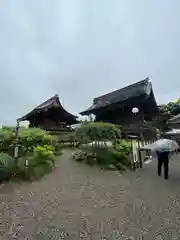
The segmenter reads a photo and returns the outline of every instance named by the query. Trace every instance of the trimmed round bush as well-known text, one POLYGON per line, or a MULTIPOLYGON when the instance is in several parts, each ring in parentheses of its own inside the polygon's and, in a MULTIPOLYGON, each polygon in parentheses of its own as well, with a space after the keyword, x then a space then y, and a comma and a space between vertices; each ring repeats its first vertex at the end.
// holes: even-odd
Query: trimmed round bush
POLYGON ((96 122, 91 122, 89 123, 85 123, 81 125, 81 127, 76 129, 75 134, 76 139, 78 139, 78 141, 82 143, 86 143, 94 141, 112 141, 116 139, 121 139, 121 131, 119 127, 115 125, 110 123, 96 122))

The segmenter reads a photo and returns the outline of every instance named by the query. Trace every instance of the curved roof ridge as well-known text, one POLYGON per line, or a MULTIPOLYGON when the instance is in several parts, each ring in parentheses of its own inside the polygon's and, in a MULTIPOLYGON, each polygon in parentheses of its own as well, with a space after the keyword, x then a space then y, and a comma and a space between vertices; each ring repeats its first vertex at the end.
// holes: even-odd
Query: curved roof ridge
POLYGON ((97 109, 105 107, 112 104, 121 103, 128 100, 133 98, 137 98, 143 96, 146 98, 147 98, 150 96, 152 96, 153 100, 155 105, 157 105, 154 94, 152 86, 152 82, 150 81, 149 77, 145 78, 145 79, 127 86, 125 87, 109 93, 107 94, 102 95, 93 99, 93 104, 87 109, 79 113, 82 115, 86 115, 88 113, 86 112, 91 112, 97 109))
POLYGON ((79 118, 78 117, 72 114, 65 110, 65 109, 62 105, 59 99, 59 95, 57 94, 55 94, 55 95, 51 97, 36 107, 32 110, 22 117, 17 119, 18 121, 22 121, 26 120, 29 116, 30 115, 37 110, 41 111, 43 109, 54 106, 55 107, 59 107, 63 109, 68 115, 70 115, 75 118, 79 118))
POLYGON ((144 85, 148 84, 149 80, 149 77, 146 77, 146 78, 140 81, 136 82, 132 84, 130 84, 124 87, 113 91, 102 95, 98 97, 96 97, 94 98, 95 102, 96 100, 100 100, 101 98, 110 96, 119 92, 120 91, 128 90, 134 87, 138 87, 138 85, 144 85))

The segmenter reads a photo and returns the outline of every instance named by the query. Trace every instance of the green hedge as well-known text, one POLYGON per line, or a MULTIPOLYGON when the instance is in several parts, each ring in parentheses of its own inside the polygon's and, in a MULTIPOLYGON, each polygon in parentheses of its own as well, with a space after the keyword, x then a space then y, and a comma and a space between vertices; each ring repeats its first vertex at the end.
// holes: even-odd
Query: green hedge
MULTIPOLYGON (((0 151, 2 158, 2 162, 7 158, 9 162, 15 163, 15 160, 13 159, 14 151, 14 146, 15 144, 19 146, 19 155, 18 162, 15 167, 14 174, 15 175, 23 179, 38 179, 46 173, 52 170, 55 163, 55 155, 60 155, 62 150, 62 146, 60 144, 57 140, 56 136, 53 136, 48 132, 38 128, 19 128, 19 137, 15 139, 14 128, 2 127, 0 130, 0 151)), ((3 177, 3 176, 8 175, 7 179, 12 176, 12 171, 6 170, 9 169, 5 164, 1 164, 1 169, 2 175, 2 180, 7 177, 3 177)))
POLYGON ((75 136, 81 143, 78 152, 74 153, 73 157, 76 161, 85 162, 90 165, 100 165, 106 168, 124 170, 130 167, 131 165, 130 159, 131 155, 131 144, 127 141, 121 139, 121 132, 120 127, 110 123, 105 123, 99 122, 91 123, 85 123, 79 128, 75 131, 75 136), (112 142, 112 146, 108 147, 106 143, 108 141, 112 142), (96 142, 91 146, 85 144, 85 143, 96 142), (103 147, 98 142, 104 142, 103 147))
POLYGON ((86 123, 82 124, 80 128, 76 129, 75 133, 75 137, 78 141, 82 143, 86 143, 94 141, 105 141, 112 140, 121 139, 121 131, 119 127, 115 125, 110 123, 96 122, 89 122, 91 123, 86 123))

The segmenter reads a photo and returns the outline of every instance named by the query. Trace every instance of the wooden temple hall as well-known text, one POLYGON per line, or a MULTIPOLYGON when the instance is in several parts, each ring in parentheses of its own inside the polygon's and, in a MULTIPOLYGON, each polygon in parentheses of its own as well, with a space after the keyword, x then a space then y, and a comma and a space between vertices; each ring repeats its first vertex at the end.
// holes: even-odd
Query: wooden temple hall
POLYGON ((21 121, 29 121, 29 127, 39 127, 43 129, 56 132, 69 129, 70 125, 78 123, 77 118, 77 117, 70 113, 65 110, 61 104, 58 95, 56 95, 44 102, 28 113, 24 116, 18 119, 19 123, 21 121))
POLYGON ((157 118, 158 114, 158 107, 154 96, 152 84, 147 77, 146 79, 135 83, 118 90, 111 92, 101 96, 94 98, 93 103, 89 108, 85 110, 80 113, 82 115, 95 115, 95 121, 100 121, 113 123, 119 125, 121 125, 124 136, 131 135, 135 135, 143 139, 152 140, 156 138, 156 129, 153 125, 153 121, 157 118))

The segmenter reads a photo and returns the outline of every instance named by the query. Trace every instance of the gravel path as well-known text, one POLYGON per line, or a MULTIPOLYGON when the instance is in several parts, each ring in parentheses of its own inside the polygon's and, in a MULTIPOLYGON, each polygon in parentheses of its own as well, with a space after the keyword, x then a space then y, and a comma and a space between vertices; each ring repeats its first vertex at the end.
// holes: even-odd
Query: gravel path
POLYGON ((135 172, 130 172, 126 173, 121 176, 114 172, 108 171, 103 172, 97 169, 75 162, 71 159, 71 151, 66 151, 62 157, 58 161, 57 168, 38 182, 17 184, 18 183, 10 183, 0 186, 0 240, 13 239, 23 240, 50 239, 52 240, 61 239, 73 240, 88 239, 100 240, 105 239, 111 240, 118 239, 137 239, 154 240, 159 239, 167 240, 175 239, 180 229, 180 159, 174 157, 171 166, 171 172, 170 179, 166 180, 156 175, 156 162, 144 165, 144 168, 135 172))

